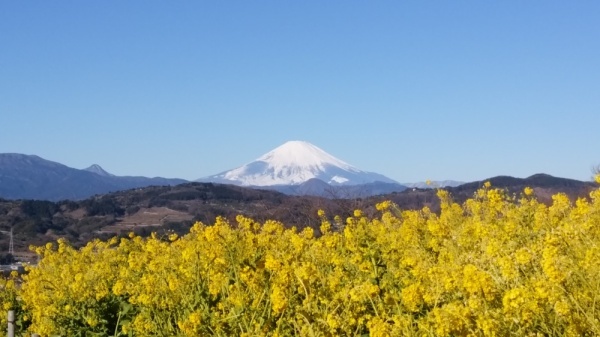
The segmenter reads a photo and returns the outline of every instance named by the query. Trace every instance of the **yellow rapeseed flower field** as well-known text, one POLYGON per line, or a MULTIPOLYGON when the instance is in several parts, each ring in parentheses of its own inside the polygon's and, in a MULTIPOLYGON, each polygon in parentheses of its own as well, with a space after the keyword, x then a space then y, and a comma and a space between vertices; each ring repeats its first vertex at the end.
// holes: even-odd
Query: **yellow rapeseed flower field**
POLYGON ((414 211, 401 210, 389 200, 377 205, 378 217, 368 218, 358 209, 345 222, 320 211, 321 231, 288 229, 274 220, 261 223, 239 215, 233 224, 220 217, 211 225, 196 223, 187 235, 143 238, 132 235, 128 238, 91 242, 81 249, 74 249, 65 240, 34 249, 40 257, 39 265, 30 267, 19 286, 14 277, 2 281, 2 308, 16 310, 21 327, 42 336, 444 336, 600 336, 600 189, 591 192, 589 197, 572 202, 564 195, 556 194, 550 206, 537 202, 532 189, 526 188, 520 196, 511 196, 487 184, 463 204, 454 203, 446 191, 438 190, 442 210, 438 214, 426 208, 414 211))

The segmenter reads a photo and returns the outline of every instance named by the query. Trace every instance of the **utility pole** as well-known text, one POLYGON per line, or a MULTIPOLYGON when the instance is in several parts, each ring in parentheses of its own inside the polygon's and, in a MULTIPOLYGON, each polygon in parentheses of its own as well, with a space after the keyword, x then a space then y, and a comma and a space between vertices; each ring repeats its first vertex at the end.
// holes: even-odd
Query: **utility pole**
POLYGON ((14 248, 13 231, 13 227, 11 227, 10 233, 9 250, 9 254, 14 257, 14 248))
POLYGON ((13 227, 11 227, 10 231, 6 231, 0 230, 0 233, 9 234, 10 236, 9 245, 9 249, 8 254, 12 255, 14 258, 14 244, 13 231, 13 227))

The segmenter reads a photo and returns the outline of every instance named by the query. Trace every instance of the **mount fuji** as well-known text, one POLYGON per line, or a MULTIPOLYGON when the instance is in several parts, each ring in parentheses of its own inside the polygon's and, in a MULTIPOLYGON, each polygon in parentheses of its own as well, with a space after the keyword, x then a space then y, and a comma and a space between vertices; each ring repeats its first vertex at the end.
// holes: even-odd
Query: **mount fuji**
POLYGON ((197 180, 203 182, 211 182, 263 188, 275 189, 288 194, 319 195, 332 191, 333 186, 337 192, 343 191, 345 195, 349 193, 353 195, 357 194, 349 191, 361 190, 368 195, 404 190, 406 187, 389 178, 377 173, 363 171, 331 155, 313 144, 303 141, 289 141, 265 154, 254 161, 237 168, 197 180))

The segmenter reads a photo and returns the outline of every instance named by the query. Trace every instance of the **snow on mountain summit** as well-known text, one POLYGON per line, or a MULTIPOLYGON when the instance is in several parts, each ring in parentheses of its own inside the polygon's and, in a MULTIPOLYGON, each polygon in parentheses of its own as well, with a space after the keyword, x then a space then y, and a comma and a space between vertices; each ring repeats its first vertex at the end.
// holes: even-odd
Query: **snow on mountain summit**
POLYGON ((394 183, 396 182, 380 174, 362 171, 355 167, 331 155, 313 144, 303 141, 289 141, 265 154, 254 161, 238 168, 199 180, 250 186, 298 185, 314 178, 319 179, 329 184, 336 185, 355 185, 379 181, 383 182, 394 183))
POLYGON ((261 161, 269 163, 274 167, 282 168, 285 167, 299 166, 306 167, 315 167, 322 168, 326 165, 332 165, 352 171, 361 171, 356 168, 338 159, 312 144, 304 141, 289 141, 269 152, 257 159, 257 161, 261 161))

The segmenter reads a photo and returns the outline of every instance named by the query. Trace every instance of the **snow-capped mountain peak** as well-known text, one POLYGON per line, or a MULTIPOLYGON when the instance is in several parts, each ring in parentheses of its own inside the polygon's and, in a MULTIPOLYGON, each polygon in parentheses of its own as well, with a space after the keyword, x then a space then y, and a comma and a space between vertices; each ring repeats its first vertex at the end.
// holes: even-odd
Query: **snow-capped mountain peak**
POLYGON ((256 160, 268 163, 272 167, 281 169, 285 167, 299 166, 304 167, 316 167, 321 168, 327 165, 331 165, 353 171, 361 171, 331 155, 314 145, 305 141, 289 141, 267 153, 256 160))
POLYGON ((356 185, 378 181, 394 183, 396 182, 380 174, 363 171, 331 155, 313 144, 303 141, 289 141, 265 154, 254 161, 238 168, 199 180, 250 186, 298 185, 315 178, 333 185, 356 185))

